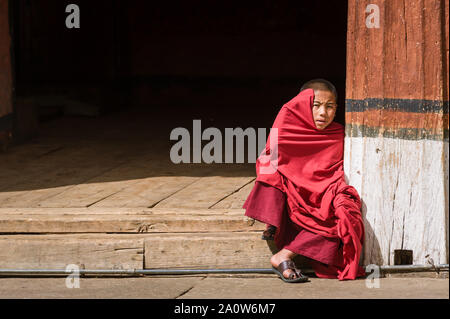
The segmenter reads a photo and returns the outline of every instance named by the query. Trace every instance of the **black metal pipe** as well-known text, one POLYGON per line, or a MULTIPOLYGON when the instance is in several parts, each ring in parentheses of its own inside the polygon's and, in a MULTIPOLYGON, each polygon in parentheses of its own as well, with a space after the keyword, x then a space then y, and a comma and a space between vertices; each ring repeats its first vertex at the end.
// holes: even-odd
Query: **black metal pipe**
MULTIPOLYGON (((272 269, 268 268, 250 268, 246 269, 238 268, 232 269, 81 269, 74 271, 75 270, 53 269, 0 269, 0 276, 39 275, 45 276, 56 275, 68 275, 76 273, 80 275, 126 275, 131 276, 154 275, 181 275, 204 274, 249 274, 253 273, 266 274, 270 274, 274 273, 272 269)), ((436 271, 448 271, 450 265, 446 264, 439 265, 405 265, 383 266, 379 266, 379 270, 384 273, 399 272, 413 272, 436 271)), ((304 273, 312 272, 312 270, 305 269, 304 273)))
POLYGON ((77 273, 81 275, 156 275, 180 275, 203 274, 247 274, 251 273, 272 274, 274 270, 270 269, 263 269, 255 268, 253 269, 96 269, 80 269, 75 271, 72 269, 68 271, 61 269, 0 269, 0 275, 67 275, 77 273))

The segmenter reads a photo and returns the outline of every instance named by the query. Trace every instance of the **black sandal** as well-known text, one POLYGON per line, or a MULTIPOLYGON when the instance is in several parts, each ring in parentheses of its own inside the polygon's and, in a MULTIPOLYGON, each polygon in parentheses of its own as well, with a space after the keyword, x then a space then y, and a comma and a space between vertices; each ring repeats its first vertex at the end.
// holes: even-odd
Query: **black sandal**
POLYGON ((308 277, 302 274, 300 270, 295 267, 295 263, 291 260, 288 259, 280 263, 276 268, 272 267, 274 272, 285 282, 290 283, 306 282, 308 281, 308 277), (288 269, 293 270, 297 278, 294 278, 294 274, 291 274, 288 279, 283 276, 283 272, 288 269))
POLYGON ((263 233, 261 237, 262 240, 274 240, 274 238, 276 231, 276 227, 271 225, 272 226, 268 226, 266 230, 263 231, 263 233))

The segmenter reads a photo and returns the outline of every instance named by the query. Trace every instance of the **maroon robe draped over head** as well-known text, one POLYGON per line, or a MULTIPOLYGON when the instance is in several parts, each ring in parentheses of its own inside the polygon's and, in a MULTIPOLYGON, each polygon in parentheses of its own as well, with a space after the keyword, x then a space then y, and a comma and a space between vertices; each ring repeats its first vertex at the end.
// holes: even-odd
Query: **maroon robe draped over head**
POLYGON ((275 120, 267 142, 266 148, 258 159, 256 164, 257 182, 268 184, 279 189, 286 195, 288 216, 292 222, 311 233, 332 239, 338 238, 342 242, 341 257, 338 265, 325 265, 318 263, 313 264, 314 270, 319 277, 344 279, 354 279, 365 274, 364 269, 359 266, 359 259, 361 254, 364 237, 364 226, 360 210, 361 202, 358 193, 353 187, 346 184, 343 169, 343 157, 344 129, 342 125, 333 122, 323 130, 317 129, 313 120, 312 107, 314 100, 314 92, 311 88, 301 92, 281 108, 275 120))

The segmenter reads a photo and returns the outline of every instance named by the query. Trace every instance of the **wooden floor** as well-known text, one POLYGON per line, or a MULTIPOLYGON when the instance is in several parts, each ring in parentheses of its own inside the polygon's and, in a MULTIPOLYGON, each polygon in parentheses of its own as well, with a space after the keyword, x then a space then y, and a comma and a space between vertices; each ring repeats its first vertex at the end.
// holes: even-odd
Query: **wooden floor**
POLYGON ((176 127, 166 123, 156 125, 156 120, 149 114, 142 115, 141 111, 134 110, 97 118, 67 117, 54 120, 43 124, 39 137, 25 144, 12 147, 5 153, 0 153, 0 208, 119 208, 141 207, 146 208, 199 208, 203 209, 226 208, 241 208, 252 187, 255 176, 254 164, 173 164, 169 157, 170 146, 176 142, 169 139, 169 131, 176 127))
POLYGON ((273 250, 260 237, 265 226, 259 222, 245 217, 242 207, 255 182, 255 164, 172 164, 168 153, 173 142, 169 138, 171 129, 180 126, 192 130, 192 118, 165 120, 139 109, 96 118, 68 117, 44 123, 38 137, 32 141, 11 148, 0 156, 0 269, 63 269, 69 264, 82 265, 88 269, 203 268, 262 268, 270 266, 269 260, 273 250))

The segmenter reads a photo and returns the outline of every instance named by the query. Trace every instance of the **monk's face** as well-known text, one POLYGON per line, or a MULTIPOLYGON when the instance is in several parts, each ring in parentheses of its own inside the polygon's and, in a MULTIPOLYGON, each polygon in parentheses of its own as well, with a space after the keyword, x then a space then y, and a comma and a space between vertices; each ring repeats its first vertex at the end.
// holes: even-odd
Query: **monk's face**
POLYGON ((314 122, 318 130, 322 130, 326 128, 334 119, 337 107, 336 98, 332 92, 320 90, 316 90, 313 95, 315 95, 312 110, 314 122))

